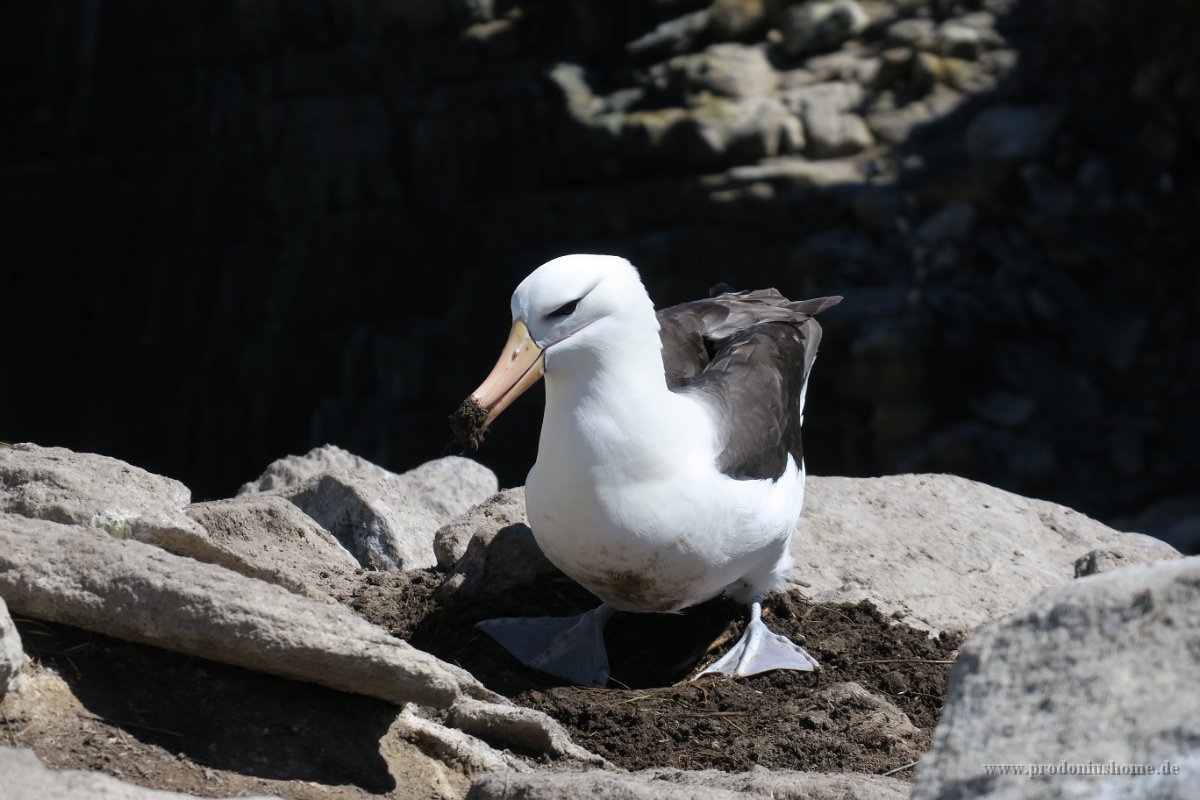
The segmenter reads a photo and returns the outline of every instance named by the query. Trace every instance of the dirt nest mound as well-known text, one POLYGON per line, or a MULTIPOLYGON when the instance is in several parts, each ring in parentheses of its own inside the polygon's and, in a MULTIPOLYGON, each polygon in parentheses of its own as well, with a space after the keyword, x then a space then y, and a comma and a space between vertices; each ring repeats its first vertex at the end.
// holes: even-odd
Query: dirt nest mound
POLYGON ((498 598, 443 607, 433 597, 439 578, 434 572, 375 573, 359 588, 341 599, 361 615, 443 659, 466 668, 490 688, 560 720, 579 743, 625 768, 668 767, 741 771, 753 768, 883 773, 908 766, 927 749, 942 705, 948 675, 962 638, 954 634, 936 637, 885 618, 871 604, 808 604, 798 591, 769 596, 763 612, 769 627, 803 644, 823 664, 820 673, 777 672, 737 681, 714 677, 687 682, 699 659, 736 641, 745 619, 745 609, 725 599, 714 600, 677 615, 618 614, 606 631, 612 671, 610 688, 580 688, 522 666, 473 624, 489 617, 568 615, 595 605, 596 599, 565 578, 551 579, 498 598))
POLYGON ((320 800, 355 800, 397 788, 382 750, 398 746, 385 736, 397 708, 381 700, 349 694, 105 636, 68 626, 20 618, 16 620, 28 654, 34 660, 26 706, 9 702, 0 717, 0 745, 33 749, 48 768, 97 771, 146 787, 207 796, 254 794, 320 800))
MULTIPOLYGON (((741 771, 753 768, 912 774, 907 768, 928 748, 960 636, 934 638, 881 616, 871 605, 808 604, 797 592, 771 595, 764 609, 769 626, 803 643, 823 663, 821 673, 775 673, 738 681, 719 678, 686 681, 707 650, 722 650, 740 635, 745 610, 726 600, 711 601, 679 615, 618 615, 607 629, 613 679, 608 689, 581 689, 522 666, 473 625, 481 618, 509 615, 564 615, 595 605, 596 600, 566 578, 551 579, 498 598, 444 607, 435 597, 442 576, 433 571, 359 574, 339 598, 368 620, 472 672, 491 688, 560 720, 579 743, 624 768, 668 767, 741 771)), ((146 786, 205 794, 259 793, 317 800, 352 800, 404 789, 388 770, 387 748, 402 747, 386 733, 398 710, 393 705, 36 620, 19 619, 22 637, 36 664, 32 707, 13 707, 0 721, 0 738, 8 745, 33 748, 51 768, 97 770, 146 786)))

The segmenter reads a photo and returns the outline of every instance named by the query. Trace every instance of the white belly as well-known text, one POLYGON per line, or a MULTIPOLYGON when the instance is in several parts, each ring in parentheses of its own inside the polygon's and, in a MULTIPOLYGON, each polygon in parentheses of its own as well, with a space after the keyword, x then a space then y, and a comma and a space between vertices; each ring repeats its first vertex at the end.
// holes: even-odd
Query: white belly
POLYGON ((614 608, 627 611, 672 612, 714 597, 733 583, 744 580, 752 593, 766 592, 787 554, 787 543, 798 518, 803 494, 803 474, 793 466, 779 481, 735 481, 710 468, 683 469, 663 479, 626 481, 616 474, 606 479, 594 470, 574 469, 568 464, 544 464, 540 459, 527 480, 526 501, 531 528, 543 552, 560 569, 614 608))
POLYGON ((803 471, 793 463, 779 480, 732 480, 716 470, 717 424, 711 410, 693 398, 666 391, 659 362, 657 391, 640 391, 639 386, 654 383, 644 376, 598 376, 592 383, 555 380, 548 368, 546 409, 537 462, 527 478, 526 503, 530 526, 541 549, 556 566, 613 607, 626 611, 670 612, 707 600, 736 582, 744 581, 750 594, 764 594, 787 563, 787 543, 798 520, 803 498, 803 471))

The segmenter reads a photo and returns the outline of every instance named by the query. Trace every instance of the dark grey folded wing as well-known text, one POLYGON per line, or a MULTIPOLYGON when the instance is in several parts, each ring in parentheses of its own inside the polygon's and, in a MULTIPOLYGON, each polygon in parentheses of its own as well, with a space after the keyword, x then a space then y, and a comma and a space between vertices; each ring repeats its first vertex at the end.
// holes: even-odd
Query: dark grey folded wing
POLYGON ((774 479, 783 474, 789 455, 798 463, 802 461, 801 417, 804 392, 821 337, 821 328, 812 316, 842 300, 838 296, 791 303, 774 289, 736 294, 728 293, 658 311, 666 379, 670 389, 696 396, 711 407, 721 441, 718 469, 736 479, 774 479))

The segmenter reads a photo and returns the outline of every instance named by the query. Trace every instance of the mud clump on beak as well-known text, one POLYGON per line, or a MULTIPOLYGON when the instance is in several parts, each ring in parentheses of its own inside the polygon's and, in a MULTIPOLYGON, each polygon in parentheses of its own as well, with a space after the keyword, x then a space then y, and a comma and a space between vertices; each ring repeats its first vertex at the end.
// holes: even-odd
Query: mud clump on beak
POLYGON ((481 443, 488 425, 518 397, 541 378, 544 372, 543 350, 532 340, 524 321, 518 320, 513 323, 508 340, 494 368, 485 380, 462 404, 449 420, 451 431, 461 446, 476 450, 481 443))
POLYGON ((472 397, 468 397, 449 418, 450 429, 456 440, 462 447, 477 450, 482 442, 487 428, 488 416, 487 410, 472 397))

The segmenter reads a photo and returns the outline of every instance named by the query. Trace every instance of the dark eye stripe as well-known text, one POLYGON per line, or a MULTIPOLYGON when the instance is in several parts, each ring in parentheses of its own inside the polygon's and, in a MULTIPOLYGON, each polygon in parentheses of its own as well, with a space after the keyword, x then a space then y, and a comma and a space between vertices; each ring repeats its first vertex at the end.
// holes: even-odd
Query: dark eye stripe
POLYGON ((578 304, 582 298, 580 298, 569 302, 548 314, 546 318, 559 318, 566 317, 574 313, 578 304))

